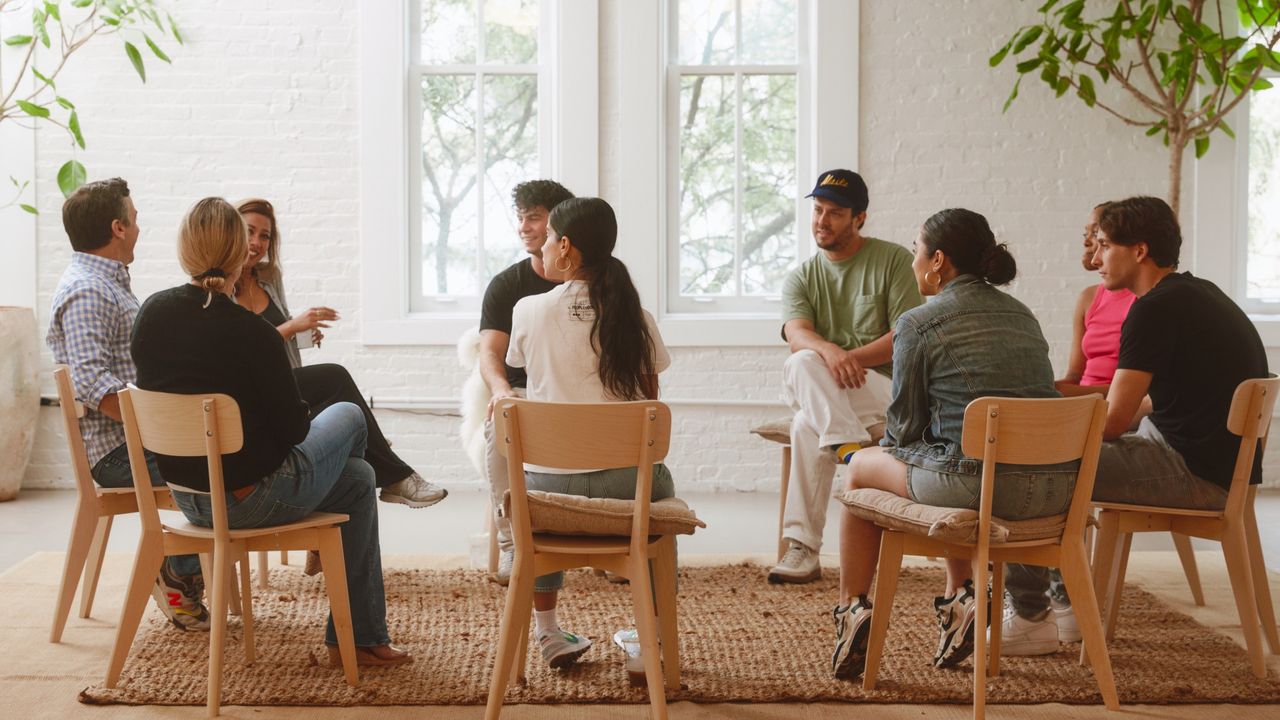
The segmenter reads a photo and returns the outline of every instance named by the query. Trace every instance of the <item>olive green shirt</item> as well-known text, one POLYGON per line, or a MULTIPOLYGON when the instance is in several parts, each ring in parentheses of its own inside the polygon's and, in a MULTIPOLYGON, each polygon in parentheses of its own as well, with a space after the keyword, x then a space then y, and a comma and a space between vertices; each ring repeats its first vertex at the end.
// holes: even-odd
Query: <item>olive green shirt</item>
MULTIPOLYGON (((820 251, 805 261, 788 276, 783 292, 783 323, 796 319, 812 321, 816 331, 827 340, 847 350, 867 345, 891 331, 902 314, 923 303, 911 266, 913 258, 909 251, 898 245, 868 237, 858 252, 847 260, 832 262, 820 251)), ((871 369, 891 378, 892 366, 891 362, 871 369)))

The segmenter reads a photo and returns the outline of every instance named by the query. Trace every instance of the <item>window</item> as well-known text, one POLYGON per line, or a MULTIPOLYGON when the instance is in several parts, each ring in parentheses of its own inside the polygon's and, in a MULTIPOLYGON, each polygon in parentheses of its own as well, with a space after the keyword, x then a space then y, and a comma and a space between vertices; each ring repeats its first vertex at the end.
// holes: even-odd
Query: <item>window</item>
POLYGON ((516 183, 540 177, 554 177, 581 195, 598 193, 598 0, 381 0, 361 4, 359 29, 361 334, 364 345, 451 344, 478 321, 479 300, 491 275, 520 257, 510 190, 516 183))
POLYGON ((510 199, 511 189, 519 182, 547 175, 546 151, 550 138, 543 111, 546 84, 539 60, 541 10, 539 0, 419 0, 420 39, 410 77, 419 106, 414 116, 418 167, 410 175, 413 199, 410 252, 410 310, 476 309, 489 278, 520 257, 510 199))
POLYGON ((667 236, 674 243, 667 253, 666 292, 670 312, 775 312, 784 279, 806 246, 798 220, 802 141, 799 114, 807 88, 801 43, 803 3, 798 0, 670 0, 668 11, 666 130, 670 152, 667 161, 667 236))
POLYGON ((1244 184, 1245 196, 1245 228, 1247 251, 1242 276, 1244 280, 1244 305, 1248 311, 1272 314, 1280 313, 1280 86, 1253 92, 1248 98, 1247 139, 1240 144, 1247 155, 1247 179, 1244 184))

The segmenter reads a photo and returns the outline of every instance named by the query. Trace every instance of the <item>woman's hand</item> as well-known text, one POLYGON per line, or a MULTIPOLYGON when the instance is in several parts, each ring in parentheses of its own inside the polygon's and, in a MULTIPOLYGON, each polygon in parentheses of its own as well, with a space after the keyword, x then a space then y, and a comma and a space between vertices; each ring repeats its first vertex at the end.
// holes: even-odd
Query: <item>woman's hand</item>
POLYGON ((288 323, 290 337, 304 331, 314 331, 329 327, 329 323, 340 319, 339 315, 334 309, 326 307, 312 307, 296 315, 288 323))

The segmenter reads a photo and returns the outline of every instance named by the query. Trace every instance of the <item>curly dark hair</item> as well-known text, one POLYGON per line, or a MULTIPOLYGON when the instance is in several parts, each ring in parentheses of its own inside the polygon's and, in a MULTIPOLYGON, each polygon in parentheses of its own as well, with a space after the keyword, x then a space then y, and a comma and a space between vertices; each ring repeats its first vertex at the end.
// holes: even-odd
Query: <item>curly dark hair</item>
POLYGON ((562 201, 575 197, 572 193, 560 184, 551 180, 540 179, 521 183, 515 186, 512 191, 513 204, 517 210, 527 210, 540 206, 551 212, 562 201))
POLYGON ((1137 196, 1109 203, 1102 211, 1099 218, 1099 226, 1106 235, 1109 242, 1119 245, 1132 246, 1141 242, 1147 244, 1149 256, 1158 267, 1176 269, 1179 263, 1182 240, 1178 219, 1170 207, 1163 199, 1147 196, 1137 196))
POLYGON ((127 229, 131 222, 124 199, 131 195, 126 180, 117 177, 84 184, 68 197, 62 208, 63 225, 73 249, 80 252, 95 250, 105 246, 112 240, 112 222, 118 219, 127 229))

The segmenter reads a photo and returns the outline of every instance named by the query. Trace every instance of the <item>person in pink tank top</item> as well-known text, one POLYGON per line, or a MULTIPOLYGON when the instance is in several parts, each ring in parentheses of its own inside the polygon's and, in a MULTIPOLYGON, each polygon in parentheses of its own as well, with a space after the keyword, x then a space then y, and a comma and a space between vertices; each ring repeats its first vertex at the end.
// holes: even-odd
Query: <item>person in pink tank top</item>
MULTIPOLYGON (((1079 296, 1074 313, 1074 331, 1068 368, 1065 376, 1054 384, 1065 397, 1093 393, 1106 394, 1117 366, 1121 327, 1136 296, 1127 290, 1109 291, 1099 283, 1084 289, 1079 296)), ((1083 240, 1084 254, 1081 262, 1087 271, 1096 271, 1097 267, 1094 263, 1095 243, 1099 215, 1107 203, 1102 203, 1092 209, 1084 231, 1083 240)))

